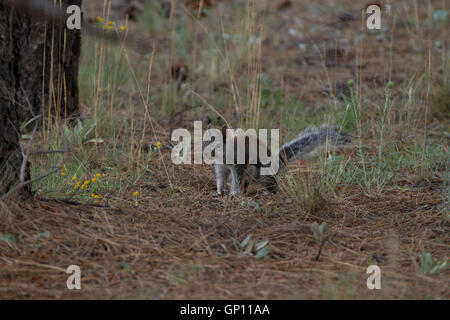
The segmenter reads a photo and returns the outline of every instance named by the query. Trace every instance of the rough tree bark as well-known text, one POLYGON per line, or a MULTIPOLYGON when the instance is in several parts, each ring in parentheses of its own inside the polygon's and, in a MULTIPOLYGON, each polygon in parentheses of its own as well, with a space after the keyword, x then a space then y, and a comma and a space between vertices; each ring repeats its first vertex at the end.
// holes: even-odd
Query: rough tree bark
MULTIPOLYGON (((80 30, 68 30, 61 24, 45 22, 19 10, 10 5, 15 1, 0 0, 0 195, 5 193, 19 183, 20 168, 23 160, 20 148, 20 127, 24 122, 44 113, 45 109, 64 117, 78 113, 78 68, 81 44, 80 30)), ((63 6, 72 5, 81 5, 82 0, 62 0, 63 6)), ((30 192, 30 185, 21 192, 26 194, 30 192)), ((29 178, 29 165, 25 176, 29 178)))

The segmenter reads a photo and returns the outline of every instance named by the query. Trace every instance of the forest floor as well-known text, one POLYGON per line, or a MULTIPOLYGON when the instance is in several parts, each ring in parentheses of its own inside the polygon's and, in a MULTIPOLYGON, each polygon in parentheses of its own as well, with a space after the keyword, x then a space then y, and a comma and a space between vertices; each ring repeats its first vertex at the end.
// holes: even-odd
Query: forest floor
POLYGON ((360 16, 368 1, 269 1, 252 6, 252 1, 203 1, 212 5, 200 12, 195 1, 174 1, 176 8, 151 4, 136 8, 136 19, 126 22, 124 12, 134 11, 119 0, 113 1, 109 15, 101 1, 86 4, 86 20, 108 32, 117 32, 123 43, 84 36, 80 73, 81 121, 74 126, 55 119, 46 119, 35 150, 59 150, 63 144, 70 147, 70 155, 45 154, 32 160, 34 177, 46 171, 50 166, 65 164, 60 172, 34 184, 35 200, 0 202, 0 299, 450 299, 448 258, 450 246, 449 125, 450 106, 448 12, 444 1, 396 1, 388 15, 382 7, 382 30, 367 30, 360 16), (352 151, 291 164, 281 176, 279 192, 267 196, 259 192, 257 184, 245 194, 234 197, 213 197, 216 181, 210 165, 174 165, 171 160, 171 130, 179 128, 193 129, 193 121, 209 116, 218 128, 222 123, 213 108, 231 122, 237 106, 247 116, 240 119, 245 127, 279 128, 282 142, 288 141, 310 125, 334 124, 350 132, 357 142, 352 151), (81 268, 81 290, 67 290, 67 266, 76 265, 81 268), (366 270, 372 264, 381 269, 381 290, 368 290, 366 270), (185 66, 189 74, 180 89, 171 77, 171 66, 185 66), (314 228, 315 222, 328 228, 322 232, 314 228))

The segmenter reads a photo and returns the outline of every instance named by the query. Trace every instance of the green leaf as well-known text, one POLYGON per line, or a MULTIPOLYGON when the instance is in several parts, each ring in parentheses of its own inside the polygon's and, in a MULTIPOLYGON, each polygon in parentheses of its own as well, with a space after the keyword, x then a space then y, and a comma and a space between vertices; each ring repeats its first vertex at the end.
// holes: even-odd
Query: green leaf
POLYGON ((268 240, 265 240, 261 241, 255 244, 255 251, 258 251, 265 247, 268 243, 268 240))
POLYGON ((316 222, 315 222, 311 225, 311 229, 313 233, 314 237, 316 240, 317 241, 321 240, 320 239, 320 235, 319 224, 316 222))
POLYGON ((65 137, 68 138, 72 137, 71 136, 71 133, 68 127, 66 126, 64 126, 65 137))
POLYGON ((95 121, 89 128, 87 131, 83 136, 83 141, 87 139, 89 135, 96 126, 97 125, 97 121, 95 121))
POLYGON ((239 247, 240 245, 240 248, 242 248, 246 247, 250 240, 252 236, 252 234, 250 234, 240 243, 239 247))
POLYGON ((77 119, 77 125, 75 129, 75 133, 76 135, 80 135, 81 131, 82 131, 83 125, 80 119, 77 119))
POLYGON ((448 19, 448 12, 445 10, 437 10, 433 12, 432 17, 434 21, 441 22, 446 22, 448 19))
POLYGON ((86 143, 97 143, 99 144, 104 143, 104 140, 101 138, 94 139, 96 138, 88 140, 87 139, 86 143))
POLYGON ((44 231, 44 232, 36 234, 35 236, 35 240, 38 240, 42 238, 47 238, 47 239, 51 237, 51 232, 49 231, 44 231))
POLYGON ((13 235, 9 234, 5 234, 1 236, 0 239, 1 240, 13 243, 17 243, 16 237, 13 235))
POLYGON ((326 223, 324 221, 319 227, 320 234, 323 235, 328 229, 328 227, 326 223))
POLYGON ((260 259, 266 256, 270 251, 270 247, 264 247, 263 249, 258 251, 254 257, 257 259, 260 259))
POLYGON ((244 252, 244 254, 248 255, 252 255, 252 250, 254 246, 254 242, 252 239, 248 244, 244 252))
POLYGON ((423 271, 427 272, 432 264, 433 263, 431 254, 423 252, 421 258, 421 263, 423 271))
POLYGON ((319 224, 316 222, 314 222, 311 226, 312 231, 314 231, 318 232, 319 230, 319 224))
POLYGON ((445 259, 441 259, 441 260, 435 262, 431 269, 428 272, 428 274, 433 275, 438 273, 441 271, 445 270, 447 266, 447 262, 449 262, 445 259))

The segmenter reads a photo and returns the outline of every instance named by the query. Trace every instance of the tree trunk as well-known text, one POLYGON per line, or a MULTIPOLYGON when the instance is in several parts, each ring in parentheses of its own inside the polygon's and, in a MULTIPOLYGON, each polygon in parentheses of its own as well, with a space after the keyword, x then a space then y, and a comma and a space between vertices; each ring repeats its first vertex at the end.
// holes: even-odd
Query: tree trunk
MULTIPOLYGON (((36 19, 9 5, 8 1, 0 0, 0 195, 6 192, 19 182, 20 169, 23 159, 20 149, 20 128, 23 123, 42 114, 41 120, 37 119, 30 127, 42 122, 46 115, 51 114, 57 117, 66 117, 78 113, 78 68, 81 44, 80 30, 67 30, 64 25, 45 22, 41 19, 36 19)), ((81 7, 82 0, 62 0, 63 6, 72 5, 77 5, 81 7)), ((25 176, 29 179, 29 170, 27 165, 25 176)), ((25 193, 29 192, 31 188, 26 188, 25 193)))

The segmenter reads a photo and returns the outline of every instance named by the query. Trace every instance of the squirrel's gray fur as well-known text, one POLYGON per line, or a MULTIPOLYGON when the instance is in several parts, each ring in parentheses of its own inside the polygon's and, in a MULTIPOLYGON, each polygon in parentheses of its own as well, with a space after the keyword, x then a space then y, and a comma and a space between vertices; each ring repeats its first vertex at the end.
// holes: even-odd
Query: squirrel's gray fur
MULTIPOLYGON (((266 190, 272 192, 276 192, 276 177, 285 166, 289 162, 296 160, 306 160, 319 153, 344 147, 350 145, 352 141, 351 136, 347 133, 340 130, 340 128, 323 125, 319 127, 314 126, 305 130, 295 138, 289 142, 284 144, 279 150, 279 166, 280 170, 274 175, 261 175, 260 171, 262 167, 269 167, 270 165, 264 165, 258 160, 256 164, 225 164, 225 158, 222 164, 214 163, 217 187, 217 194, 221 195, 224 188, 227 174, 231 185, 231 195, 240 193, 242 189, 246 190, 250 182, 259 181, 263 184, 266 190)), ((226 130, 224 126, 222 133, 226 130)), ((224 144, 226 143, 226 139, 224 139, 224 144)))
POLYGON ((324 125, 318 127, 312 126, 300 133, 296 138, 282 146, 279 151, 280 163, 282 166, 294 160, 305 160, 311 157, 313 154, 318 152, 322 147, 330 150, 338 148, 343 146, 348 145, 352 142, 350 135, 336 127, 332 127, 324 125))

